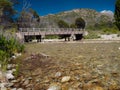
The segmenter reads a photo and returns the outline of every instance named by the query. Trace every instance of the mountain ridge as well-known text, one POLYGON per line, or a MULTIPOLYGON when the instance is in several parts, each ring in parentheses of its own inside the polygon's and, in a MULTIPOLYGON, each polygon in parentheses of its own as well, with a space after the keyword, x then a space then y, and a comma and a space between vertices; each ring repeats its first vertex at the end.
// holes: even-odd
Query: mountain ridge
POLYGON ((85 8, 85 9, 83 8, 79 8, 81 9, 75 9, 67 11, 56 13, 58 14, 51 14, 44 16, 40 17, 41 19, 41 24, 40 22, 41 27, 51 27, 55 28, 58 27, 57 23, 59 20, 63 20, 69 24, 70 26, 70 24, 74 24, 76 19, 80 17, 84 19, 86 23, 87 26, 85 27, 94 26, 96 24, 108 23, 109 22, 113 23, 114 19, 114 16, 106 13, 97 12, 96 10, 92 9, 85 8))

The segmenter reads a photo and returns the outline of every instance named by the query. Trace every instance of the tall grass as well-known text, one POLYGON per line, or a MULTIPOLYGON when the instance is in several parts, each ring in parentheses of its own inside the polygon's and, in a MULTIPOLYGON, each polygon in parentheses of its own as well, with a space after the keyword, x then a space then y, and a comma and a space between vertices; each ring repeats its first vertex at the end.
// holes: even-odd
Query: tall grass
POLYGON ((22 44, 16 39, 12 36, 8 35, 8 37, 6 34, 2 33, 1 35, 0 33, 0 61, 1 67, 4 71, 6 69, 7 65, 9 62, 9 58, 12 58, 10 57, 16 53, 23 52, 24 50, 24 45, 22 44))

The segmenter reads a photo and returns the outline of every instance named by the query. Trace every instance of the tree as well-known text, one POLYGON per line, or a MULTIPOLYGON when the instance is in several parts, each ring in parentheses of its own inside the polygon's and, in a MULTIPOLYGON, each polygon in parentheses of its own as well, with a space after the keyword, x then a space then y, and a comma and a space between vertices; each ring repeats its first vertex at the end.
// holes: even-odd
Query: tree
POLYGON ((35 18, 37 22, 40 22, 40 18, 38 13, 34 10, 31 8, 30 7, 30 11, 33 15, 33 18, 35 18))
POLYGON ((78 27, 74 24, 72 24, 71 23, 70 28, 76 28, 78 27))
POLYGON ((84 29, 85 27, 85 21, 81 18, 77 18, 75 21, 75 26, 76 24, 77 28, 84 29))
POLYGON ((22 11, 20 14, 19 18, 18 19, 18 28, 30 28, 31 26, 32 18, 32 14, 26 11, 22 11))
POLYGON ((20 17, 18 19, 19 27, 21 28, 25 28, 38 27, 40 22, 40 18, 38 14, 35 10, 31 9, 30 9, 27 11, 23 10, 20 14, 20 17))
POLYGON ((64 22, 66 21, 60 20, 59 19, 58 24, 59 28, 69 28, 69 27, 68 23, 64 22))
POLYGON ((33 27, 31 28, 35 27, 39 27, 40 18, 37 12, 31 8, 30 9, 31 4, 30 1, 24 0, 23 1, 23 5, 22 10, 18 19, 18 29, 21 28, 29 28, 33 27))
POLYGON ((115 23, 119 30, 120 30, 120 0, 116 0, 115 9, 114 18, 115 16, 115 23))
POLYGON ((13 2, 12 2, 9 0, 0 0, 0 23, 4 23, 6 26, 8 22, 12 22, 13 21, 12 18, 15 13, 16 13, 14 9, 13 8, 13 2))

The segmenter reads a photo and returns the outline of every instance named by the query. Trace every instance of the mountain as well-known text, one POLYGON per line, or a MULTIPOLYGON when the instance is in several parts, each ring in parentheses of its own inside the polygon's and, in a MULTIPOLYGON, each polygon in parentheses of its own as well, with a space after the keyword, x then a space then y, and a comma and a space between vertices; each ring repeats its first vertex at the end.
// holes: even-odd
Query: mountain
POLYGON ((69 24, 70 26, 70 24, 74 24, 77 17, 78 18, 80 17, 84 19, 86 23, 86 27, 95 26, 97 24, 101 24, 105 23, 103 24, 110 22, 112 23, 114 20, 114 18, 112 14, 102 13, 103 12, 98 12, 92 9, 75 9, 73 10, 61 12, 57 14, 48 14, 50 15, 40 17, 41 19, 41 21, 40 26, 43 27, 51 27, 53 28, 58 27, 57 23, 59 20, 63 20, 69 24))

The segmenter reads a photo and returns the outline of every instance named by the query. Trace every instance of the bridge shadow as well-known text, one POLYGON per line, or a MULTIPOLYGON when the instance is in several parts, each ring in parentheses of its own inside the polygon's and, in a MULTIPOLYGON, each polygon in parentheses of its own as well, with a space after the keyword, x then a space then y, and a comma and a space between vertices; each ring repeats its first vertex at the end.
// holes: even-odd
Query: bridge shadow
MULTIPOLYGON (((68 35, 58 35, 59 38, 57 39, 64 39, 64 41, 78 41, 82 39, 83 38, 83 34, 76 34, 73 36, 70 34, 66 34, 68 35)), ((24 42, 41 42, 45 40, 45 37, 42 37, 42 35, 24 35, 24 42)), ((52 39, 51 37, 50 39, 52 39)), ((54 35, 53 34, 53 36, 54 36, 54 35)))

